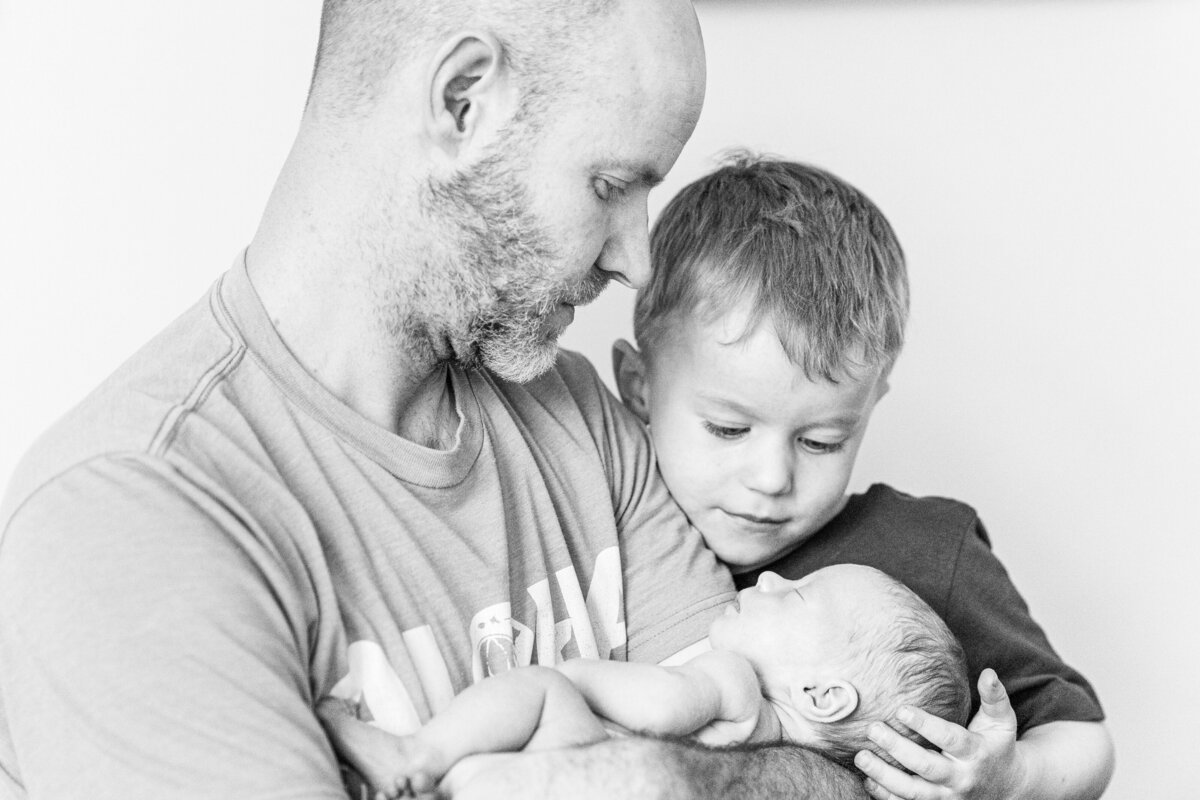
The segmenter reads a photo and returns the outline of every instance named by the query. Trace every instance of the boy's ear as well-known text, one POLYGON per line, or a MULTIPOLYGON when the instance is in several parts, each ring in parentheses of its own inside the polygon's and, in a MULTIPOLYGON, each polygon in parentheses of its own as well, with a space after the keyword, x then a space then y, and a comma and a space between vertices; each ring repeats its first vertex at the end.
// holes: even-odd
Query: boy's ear
POLYGON ((645 360, 640 352, 626 340, 618 339, 613 345, 612 351, 613 371, 619 394, 624 405, 645 424, 649 424, 648 406, 649 394, 646 378, 646 369, 645 360))
POLYGON ((508 121, 514 109, 507 64, 502 45, 492 34, 479 32, 462 32, 446 41, 438 51, 432 62, 427 83, 429 94, 426 109, 425 130, 434 143, 449 156, 454 157, 482 132, 498 132, 508 121))
POLYGON ((792 705, 804 718, 812 722, 831 723, 844 719, 855 711, 859 703, 859 695, 855 687, 846 680, 835 679, 810 685, 797 685, 791 690, 792 705))
POLYGON ((890 390, 890 376, 894 363, 888 365, 882 372, 877 381, 875 403, 877 403, 885 397, 890 390))

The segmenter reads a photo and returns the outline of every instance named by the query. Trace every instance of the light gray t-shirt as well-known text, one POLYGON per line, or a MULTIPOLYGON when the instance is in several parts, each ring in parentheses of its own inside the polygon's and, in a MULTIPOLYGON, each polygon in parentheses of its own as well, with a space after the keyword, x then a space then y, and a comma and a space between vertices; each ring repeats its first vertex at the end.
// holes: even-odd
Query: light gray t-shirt
POLYGON ((509 384, 483 372, 448 371, 460 421, 454 448, 437 452, 400 439, 357 415, 314 380, 286 350, 239 263, 199 303, 143 349, 38 442, 17 471, 0 512, 0 797, 345 797, 330 748, 311 710, 329 693, 359 703, 360 715, 397 734, 412 731, 470 683, 498 670, 580 656, 657 661, 705 636, 711 618, 732 595, 731 581, 674 505, 657 474, 646 434, 605 388, 584 358, 564 351, 552 372, 526 385, 509 384))

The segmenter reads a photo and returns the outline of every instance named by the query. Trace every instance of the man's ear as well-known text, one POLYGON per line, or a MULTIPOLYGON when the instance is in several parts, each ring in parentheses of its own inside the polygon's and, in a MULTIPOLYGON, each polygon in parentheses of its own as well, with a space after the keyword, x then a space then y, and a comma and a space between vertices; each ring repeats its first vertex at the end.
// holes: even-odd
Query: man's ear
POLYGON ((847 681, 838 679, 807 685, 797 685, 791 690, 792 705, 804 718, 812 722, 831 723, 844 719, 854 712, 859 703, 859 695, 855 687, 847 681))
POLYGON ((648 406, 649 394, 646 376, 645 360, 640 352, 626 340, 619 339, 613 344, 612 351, 613 371, 619 394, 624 405, 645 424, 649 424, 648 406))
POLYGON ((510 120, 513 110, 513 97, 510 90, 509 72, 502 45, 489 33, 463 32, 446 41, 433 59, 427 85, 429 89, 425 127, 429 137, 452 158, 481 133, 498 131, 510 120))

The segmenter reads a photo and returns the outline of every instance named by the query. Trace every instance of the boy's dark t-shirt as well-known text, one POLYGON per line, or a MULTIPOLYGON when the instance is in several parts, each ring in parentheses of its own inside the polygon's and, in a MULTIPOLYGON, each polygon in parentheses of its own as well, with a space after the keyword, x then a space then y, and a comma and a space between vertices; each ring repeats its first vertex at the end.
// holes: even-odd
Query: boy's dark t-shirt
MULTIPOLYGON (((1058 656, 994 553, 981 520, 970 506, 946 498, 913 497, 877 483, 864 494, 851 496, 842 512, 795 551, 764 568, 794 580, 831 564, 855 563, 875 567, 900 580, 927 602, 945 621, 965 649, 969 674, 975 678, 986 667, 994 668, 1009 694, 1022 733, 1028 728, 1054 721, 1099 721, 1105 718, 1097 697, 1087 680, 1058 656)), ((759 571, 735 576, 739 588, 754 585, 759 571)), ((978 692, 972 680, 972 714, 979 708, 978 692)))

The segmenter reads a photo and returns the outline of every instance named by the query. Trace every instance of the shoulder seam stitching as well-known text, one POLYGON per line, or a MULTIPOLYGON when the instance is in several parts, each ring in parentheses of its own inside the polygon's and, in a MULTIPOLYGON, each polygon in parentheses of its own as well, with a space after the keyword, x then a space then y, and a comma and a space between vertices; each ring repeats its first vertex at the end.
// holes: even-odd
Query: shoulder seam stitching
POLYGON ((223 275, 210 294, 210 307, 219 326, 228 338, 230 351, 204 373, 186 399, 172 408, 164 417, 146 450, 149 455, 162 456, 170 446, 184 419, 202 403, 216 386, 240 361, 245 351, 245 345, 230 333, 229 320, 220 302, 220 292, 225 280, 223 275))

